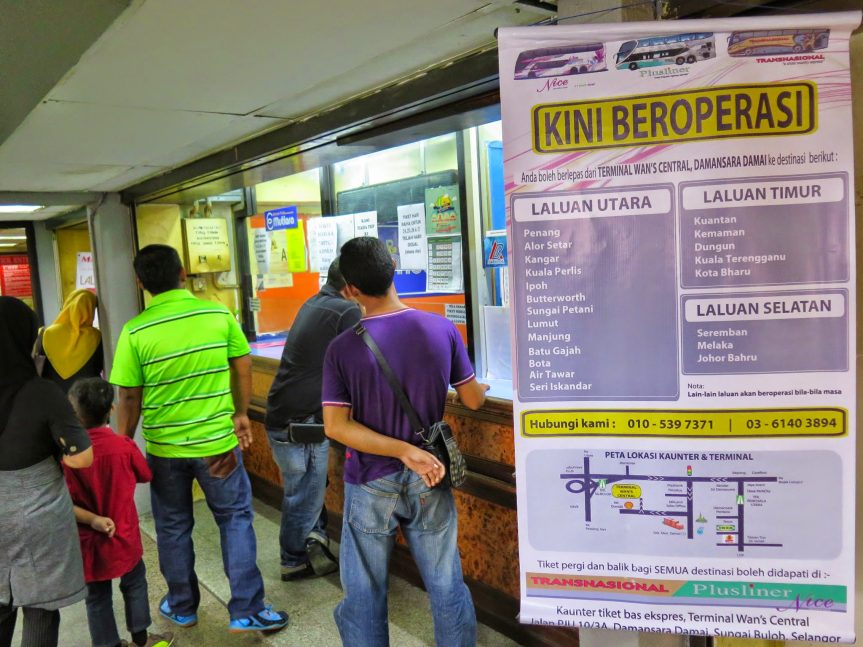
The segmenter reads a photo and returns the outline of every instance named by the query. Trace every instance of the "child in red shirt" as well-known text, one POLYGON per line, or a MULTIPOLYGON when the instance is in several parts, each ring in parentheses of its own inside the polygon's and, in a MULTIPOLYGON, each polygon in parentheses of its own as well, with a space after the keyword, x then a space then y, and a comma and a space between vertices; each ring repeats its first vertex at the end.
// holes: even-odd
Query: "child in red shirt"
POLYGON ((77 520, 87 589, 86 608, 93 647, 122 647, 130 644, 120 640, 114 616, 112 597, 112 580, 119 578, 125 606, 126 623, 134 644, 139 647, 169 647, 174 644, 172 635, 148 635, 147 630, 151 623, 146 576, 138 517, 133 498, 136 484, 150 482, 152 475, 145 459, 131 438, 115 434, 107 424, 114 397, 113 386, 100 378, 89 378, 76 381, 69 392, 69 398, 79 419, 88 430, 94 451, 94 461, 91 467, 81 470, 64 469, 77 520))

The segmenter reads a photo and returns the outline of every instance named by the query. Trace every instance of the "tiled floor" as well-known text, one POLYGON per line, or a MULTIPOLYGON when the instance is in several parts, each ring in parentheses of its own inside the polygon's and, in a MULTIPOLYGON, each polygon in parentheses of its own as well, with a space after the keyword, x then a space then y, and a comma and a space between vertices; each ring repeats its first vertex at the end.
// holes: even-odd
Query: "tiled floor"
MULTIPOLYGON (((268 599, 276 609, 288 610, 292 624, 281 632, 267 636, 257 633, 237 635, 227 633, 228 618, 226 604, 229 594, 228 584, 222 569, 218 530, 205 504, 200 502, 196 504, 196 524, 194 535, 197 559, 196 569, 203 590, 198 625, 190 629, 175 628, 155 613, 153 631, 172 630, 177 637, 177 647, 252 646, 276 646, 299 645, 314 647, 335 647, 341 644, 332 616, 332 610, 342 595, 337 574, 322 578, 286 583, 279 580, 278 541, 278 511, 257 502, 255 524, 258 540, 258 562, 264 576, 268 599)), ((414 647, 434 644, 428 600, 425 592, 393 576, 390 587, 390 631, 392 647, 414 647)), ((62 610, 60 647, 80 647, 90 644, 83 602, 62 610)), ((154 613, 159 600, 165 593, 166 588, 159 572, 151 517, 143 517, 142 524, 150 597, 154 613)), ((487 627, 480 625, 478 645, 490 647, 509 647, 517 644, 487 627)), ((119 628, 123 629, 121 597, 115 586, 115 608, 119 628)))

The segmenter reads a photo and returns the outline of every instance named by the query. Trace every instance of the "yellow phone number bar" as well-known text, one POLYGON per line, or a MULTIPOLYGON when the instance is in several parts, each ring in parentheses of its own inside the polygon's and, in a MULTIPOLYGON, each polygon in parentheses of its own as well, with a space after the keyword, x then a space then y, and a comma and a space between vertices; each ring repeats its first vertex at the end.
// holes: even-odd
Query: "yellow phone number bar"
POLYGON ((788 408, 784 409, 675 410, 528 410, 521 413, 523 437, 568 436, 668 436, 723 437, 792 436, 841 436, 847 434, 847 410, 839 408, 788 408))

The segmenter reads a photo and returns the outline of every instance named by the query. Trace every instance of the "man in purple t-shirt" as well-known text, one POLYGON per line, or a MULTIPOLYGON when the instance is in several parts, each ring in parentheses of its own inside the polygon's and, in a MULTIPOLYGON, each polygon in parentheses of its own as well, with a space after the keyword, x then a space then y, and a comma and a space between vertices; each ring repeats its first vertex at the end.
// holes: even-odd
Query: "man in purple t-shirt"
MULTIPOLYGON (((330 344, 324 362, 322 400, 326 435, 348 447, 344 469, 345 501, 340 551, 341 579, 345 595, 333 613, 344 645, 355 647, 386 647, 389 643, 387 615, 388 564, 397 528, 401 526, 430 597, 437 646, 448 647, 473 646, 476 641, 476 620, 470 593, 464 584, 457 544, 457 519, 452 493, 447 487, 432 488, 442 480, 446 470, 433 455, 420 448, 421 440, 413 431, 373 354, 354 331, 345 331, 330 344)), ((405 307, 400 301, 393 285, 394 263, 383 242, 373 237, 352 239, 342 247, 339 262, 349 293, 364 309, 363 325, 379 346, 424 426, 442 419, 449 385, 453 385, 461 401, 472 410, 481 407, 488 387, 477 382, 462 340, 454 325, 443 317, 405 307)))

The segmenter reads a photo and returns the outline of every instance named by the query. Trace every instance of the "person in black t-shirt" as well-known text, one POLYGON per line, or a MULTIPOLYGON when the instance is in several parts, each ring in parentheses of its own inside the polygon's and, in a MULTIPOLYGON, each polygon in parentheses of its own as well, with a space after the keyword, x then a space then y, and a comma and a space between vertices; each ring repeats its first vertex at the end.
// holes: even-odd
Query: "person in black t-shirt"
POLYGON ((301 307, 288 334, 277 375, 268 395, 266 425, 274 457, 282 473, 284 485, 280 538, 282 581, 315 574, 324 575, 337 570, 337 564, 329 549, 329 542, 326 532, 326 510, 323 504, 326 485, 329 443, 324 437, 319 443, 292 443, 287 432, 291 422, 322 423, 321 388, 323 359, 330 342, 339 334, 355 325, 361 318, 359 307, 343 295, 345 285, 336 260, 330 265, 326 284, 301 307))
POLYGON ((82 563, 76 523, 70 498, 57 459, 73 469, 88 467, 94 461, 89 436, 80 424, 64 394, 56 384, 37 376, 31 353, 37 334, 36 316, 30 308, 18 299, 0 296, 0 645, 11 645, 19 607, 24 611, 23 645, 57 646, 61 608, 83 599, 85 593, 82 563))

